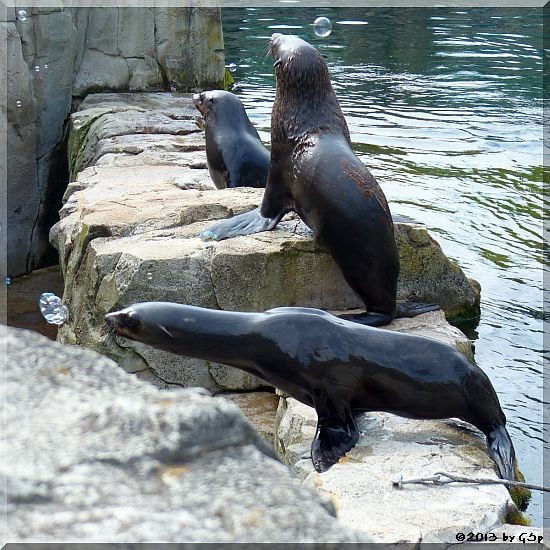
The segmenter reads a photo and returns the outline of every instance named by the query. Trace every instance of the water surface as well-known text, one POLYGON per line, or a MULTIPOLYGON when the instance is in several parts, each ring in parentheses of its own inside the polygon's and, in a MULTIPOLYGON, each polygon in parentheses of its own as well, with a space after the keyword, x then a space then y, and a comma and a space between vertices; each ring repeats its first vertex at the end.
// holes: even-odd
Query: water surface
MULTIPOLYGON (((394 213, 407 215, 425 223, 447 255, 458 262, 467 275, 480 281, 482 288, 481 319, 474 332, 477 363, 488 373, 500 398, 521 465, 529 482, 542 483, 543 413, 542 365, 543 347, 543 308, 542 299, 544 255, 542 217, 544 198, 542 176, 542 10, 534 8, 331 8, 228 8, 223 10, 226 62, 237 82, 236 90, 265 143, 269 142, 270 114, 275 91, 271 58, 265 58, 266 42, 273 32, 299 35, 319 48, 326 56, 335 89, 348 123, 355 151, 379 181, 394 213), (332 20, 333 32, 328 38, 316 38, 311 24, 321 14, 332 20)), ((528 513, 536 526, 542 524, 542 496, 535 492, 528 513)))

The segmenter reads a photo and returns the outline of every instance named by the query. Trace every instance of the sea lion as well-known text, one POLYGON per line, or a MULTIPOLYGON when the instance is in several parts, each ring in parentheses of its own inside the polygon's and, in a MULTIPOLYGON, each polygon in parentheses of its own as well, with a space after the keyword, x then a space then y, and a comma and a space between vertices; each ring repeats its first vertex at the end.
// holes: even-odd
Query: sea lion
POLYGON ((273 229, 287 212, 295 210, 326 247, 341 270, 346 281, 365 303, 367 313, 346 317, 373 326, 387 325, 395 316, 413 316, 439 308, 435 305, 405 304, 396 312, 396 302, 399 261, 393 230, 392 217, 384 194, 373 176, 352 151, 349 130, 330 81, 328 68, 322 55, 312 46, 300 38, 275 33, 269 43, 269 50, 276 60, 274 64, 277 84, 271 123, 271 160, 266 188, 261 206, 251 211, 217 223, 202 233, 203 239, 219 240, 273 229))
POLYGON ((318 417, 317 431, 311 447, 312 459, 315 469, 320 472, 327 470, 355 445, 359 435, 354 415, 369 411, 384 411, 409 418, 424 419, 459 418, 474 425, 486 435, 489 454, 496 464, 501 477, 514 480, 515 450, 506 429, 506 419, 490 380, 483 371, 453 347, 428 338, 374 328, 341 319, 321 310, 295 307, 276 308, 262 313, 239 313, 161 302, 139 303, 106 315, 107 326, 117 334, 177 354, 230 365, 259 377, 316 410, 318 417))
POLYGON ((267 178, 270 160, 270 152, 263 146, 258 133, 250 121, 242 104, 238 97, 229 92, 218 90, 202 92, 193 96, 193 101, 196 107, 203 116, 205 123, 206 150, 208 170, 215 185, 219 189, 243 186, 256 187, 265 187, 267 178))

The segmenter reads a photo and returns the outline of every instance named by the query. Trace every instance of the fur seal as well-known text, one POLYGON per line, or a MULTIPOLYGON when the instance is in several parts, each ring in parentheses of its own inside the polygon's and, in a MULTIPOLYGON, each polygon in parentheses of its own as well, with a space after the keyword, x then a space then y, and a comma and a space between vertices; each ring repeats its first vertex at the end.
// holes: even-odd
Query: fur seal
POLYGON ((399 261, 393 230, 392 217, 384 194, 373 176, 352 151, 349 130, 331 83, 328 68, 322 55, 312 46, 300 38, 275 33, 269 43, 269 51, 276 60, 274 64, 277 84, 271 122, 271 159, 265 193, 260 208, 217 223, 202 233, 203 239, 219 240, 273 229, 287 212, 295 211, 328 249, 350 286, 366 304, 366 314, 343 316, 374 327, 388 324, 396 316, 413 316, 439 308, 435 305, 403 304, 398 311, 396 302, 399 261))
POLYGON ((205 123, 206 149, 208 170, 215 185, 219 189, 243 186, 256 187, 265 187, 268 173, 270 158, 270 152, 263 146, 258 133, 248 118, 245 110, 239 98, 230 92, 216 90, 202 92, 193 96, 193 103, 203 116, 205 123))
POLYGON ((106 315, 107 326, 115 333, 169 352, 229 365, 260 377, 303 403, 315 408, 318 416, 317 430, 311 449, 314 468, 320 472, 327 470, 357 443, 359 435, 354 415, 369 411, 384 411, 409 418, 424 419, 459 418, 479 428, 487 436, 488 453, 497 465, 500 477, 514 480, 515 452, 506 428, 506 419, 493 386, 484 372, 453 347, 428 338, 374 328, 344 320, 317 309, 290 307, 272 309, 263 313, 231 312, 163 302, 140 303, 106 315))

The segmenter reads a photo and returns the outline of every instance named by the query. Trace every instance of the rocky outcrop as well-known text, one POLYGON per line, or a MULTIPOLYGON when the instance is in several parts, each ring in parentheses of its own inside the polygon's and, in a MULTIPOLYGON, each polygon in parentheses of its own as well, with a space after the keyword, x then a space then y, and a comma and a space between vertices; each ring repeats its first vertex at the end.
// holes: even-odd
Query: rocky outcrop
MULTIPOLYGON (((70 161, 74 177, 65 194, 60 222, 53 227, 50 238, 59 251, 65 282, 64 302, 69 309, 69 321, 60 329, 59 340, 95 349, 113 358, 127 370, 164 388, 175 384, 221 390, 247 390, 261 388, 265 382, 226 366, 169 354, 104 332, 104 313, 141 301, 162 300, 228 310, 255 311, 286 305, 302 305, 336 311, 361 307, 361 302, 349 288, 331 258, 297 217, 289 217, 273 231, 219 242, 202 242, 197 235, 214 221, 249 210, 261 203, 262 189, 214 189, 207 172, 202 132, 195 126, 189 97, 164 94, 131 95, 110 94, 87 97, 80 112, 71 115, 72 127, 70 161)), ((423 475, 441 468, 468 475, 496 476, 481 436, 465 424, 451 421, 425 422, 406 420, 382 413, 365 415, 359 420, 363 435, 357 446, 338 464, 321 475, 313 471, 309 451, 316 423, 314 410, 283 396, 279 402, 275 426, 272 415, 279 396, 266 392, 230 396, 249 415, 266 441, 276 440, 278 453, 307 487, 317 489, 336 506, 341 521, 377 541, 455 542, 456 532, 496 529, 513 506, 504 487, 433 487, 409 486, 394 490, 390 478, 395 475, 423 475)), ((445 316, 477 313, 480 287, 447 258, 422 225, 397 222, 395 230, 401 262, 399 298, 441 303, 443 311, 395 321, 387 328, 439 339, 472 356, 471 342, 448 323, 445 316)))
POLYGON ((48 230, 57 219, 57 212, 67 180, 66 144, 64 140, 67 118, 74 104, 91 91, 119 91, 158 90, 185 92, 212 87, 223 87, 224 61, 220 8, 143 7, 111 8, 76 7, 30 8, 11 7, 4 10, 8 17, 0 23, 7 37, 8 203, 8 254, 9 274, 13 276, 28 272, 48 258, 48 230))
MULTIPOLYGON (((397 541, 455 543, 457 533, 486 533, 501 526, 508 514, 515 509, 507 490, 501 485, 476 485, 454 484, 445 486, 423 485, 404 485, 400 488, 393 488, 392 481, 401 475, 406 479, 430 476, 440 471, 473 478, 497 478, 493 462, 487 455, 484 436, 469 424, 456 420, 434 421, 405 419, 386 413, 366 413, 357 418, 361 436, 356 446, 336 465, 326 472, 319 474, 313 468, 310 456, 310 446, 316 430, 317 418, 314 409, 285 396, 280 399, 276 423, 276 446, 278 453, 305 485, 315 487, 323 494, 332 498, 336 505, 339 519, 342 524, 369 534, 377 542, 393 543, 397 541)), ((420 333, 464 349, 468 347, 468 340, 459 332, 447 335, 438 311, 419 317, 433 317, 424 321, 424 327, 420 333), (427 332, 427 327, 439 325, 440 329, 427 332)))
MULTIPOLYGON (((202 386, 212 389, 252 389, 265 385, 261 381, 239 371, 193 359, 178 357, 123 339, 114 339, 103 332, 103 314, 139 301, 170 301, 227 310, 256 311, 287 305, 306 306, 337 310, 361 307, 361 302, 346 283, 328 253, 316 242, 307 226, 291 216, 273 231, 219 242, 202 242, 197 235, 213 221, 255 208, 261 201, 263 190, 243 188, 215 190, 206 170, 203 134, 193 122, 195 116, 189 96, 165 94, 105 94, 87 97, 80 112, 71 115, 73 127, 70 156, 75 178, 67 189, 59 223, 52 229, 51 238, 59 252, 65 283, 64 301, 71 313, 68 321, 58 334, 61 341, 86 346, 115 358, 127 370, 157 377, 165 383, 202 386), (147 127, 147 135, 139 134, 147 127)), ((458 266, 449 261, 422 225, 398 223, 396 233, 402 266, 398 297, 439 303, 451 315, 476 311, 480 288, 465 276, 458 266)), ((416 319, 410 325, 398 320, 394 327, 421 326, 424 321, 416 319)))
POLYGON ((8 502, 8 539, 12 542, 34 541, 51 542, 129 542, 368 542, 370 538, 338 524, 332 502, 296 481, 244 418, 235 405, 221 398, 212 398, 202 389, 184 389, 161 391, 126 374, 114 362, 87 350, 60 345, 34 333, 6 327, 0 332, 0 349, 8 351, 7 383, 2 389, 8 428, 2 431, 2 476, 7 480, 8 502))

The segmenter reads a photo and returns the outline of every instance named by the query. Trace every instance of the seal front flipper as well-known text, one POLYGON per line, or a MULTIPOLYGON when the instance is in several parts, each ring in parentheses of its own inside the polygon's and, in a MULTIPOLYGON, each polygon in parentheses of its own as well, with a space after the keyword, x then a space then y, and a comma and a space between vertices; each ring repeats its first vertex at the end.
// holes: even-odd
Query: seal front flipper
POLYGON ((515 469, 516 461, 514 448, 509 435, 504 425, 497 425, 487 433, 487 445, 489 454, 496 464, 501 478, 516 481, 515 469))
POLYGON ((277 216, 270 218, 262 216, 261 211, 261 206, 253 210, 219 222, 209 228, 201 233, 201 238, 206 241, 211 240, 217 241, 243 235, 248 235, 273 229, 284 215, 286 211, 280 211, 277 216))
POLYGON ((270 173, 270 180, 267 185, 263 197, 261 206, 253 210, 219 222, 209 228, 201 233, 202 240, 215 240, 217 241, 237 236, 248 235, 273 229, 291 208, 285 186, 274 184, 272 180, 273 174, 270 173))
POLYGON ((317 431, 311 446, 311 456, 314 467, 317 472, 324 472, 339 461, 346 453, 354 447, 359 437, 359 432, 354 418, 351 409, 345 409, 337 413, 323 407, 323 412, 319 411, 316 406, 318 417, 317 431))

